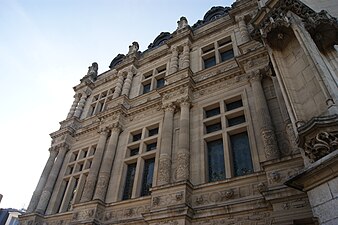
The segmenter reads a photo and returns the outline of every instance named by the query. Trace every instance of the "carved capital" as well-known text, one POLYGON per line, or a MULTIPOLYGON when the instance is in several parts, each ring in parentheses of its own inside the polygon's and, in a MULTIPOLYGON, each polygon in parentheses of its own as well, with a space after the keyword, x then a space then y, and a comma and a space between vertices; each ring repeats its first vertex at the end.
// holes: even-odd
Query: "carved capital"
POLYGON ((187 96, 182 98, 177 100, 177 102, 180 106, 181 107, 190 107, 191 101, 189 97, 187 96))
POLYGON ((98 133, 101 135, 108 135, 109 131, 109 126, 107 126, 99 128, 98 133))
POLYGON ((249 76, 250 82, 259 82, 261 81, 263 77, 262 73, 258 70, 254 71, 253 70, 249 76))
POLYGON ((118 123, 114 123, 109 126, 109 127, 111 130, 111 132, 119 133, 121 130, 121 125, 117 122, 118 123))
POLYGON ((162 107, 162 108, 164 111, 175 112, 176 107, 174 103, 171 102, 171 103, 164 104, 162 107))

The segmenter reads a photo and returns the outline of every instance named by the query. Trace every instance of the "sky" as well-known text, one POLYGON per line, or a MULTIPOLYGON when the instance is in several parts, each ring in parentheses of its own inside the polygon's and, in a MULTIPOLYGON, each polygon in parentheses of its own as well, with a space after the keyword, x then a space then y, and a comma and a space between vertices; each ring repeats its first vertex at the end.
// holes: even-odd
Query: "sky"
POLYGON ((103 0, 0 0, 0 95, 2 99, 0 109, 0 194, 4 195, 0 204, 0 208, 27 208, 29 202, 49 155, 48 150, 52 142, 49 134, 59 129, 59 122, 65 119, 73 101, 74 92, 73 88, 86 73, 92 62, 97 62, 99 66, 99 74, 107 71, 111 61, 118 53, 127 54, 129 45, 136 40, 140 46, 140 51, 146 50, 148 45, 162 32, 166 31, 171 32, 175 31, 179 18, 184 15, 191 26, 198 20, 203 18, 204 14, 213 6, 231 6, 232 0, 103 0))

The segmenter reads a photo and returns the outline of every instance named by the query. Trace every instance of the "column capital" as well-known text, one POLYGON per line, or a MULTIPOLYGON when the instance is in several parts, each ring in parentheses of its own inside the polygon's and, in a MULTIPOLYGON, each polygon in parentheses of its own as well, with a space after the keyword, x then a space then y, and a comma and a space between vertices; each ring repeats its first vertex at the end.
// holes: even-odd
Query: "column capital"
POLYGON ((189 97, 184 97, 178 100, 177 99, 177 103, 181 106, 179 107, 190 107, 191 103, 191 101, 189 97))
POLYGON ((257 71, 252 71, 250 75, 249 76, 250 82, 252 82, 261 81, 263 77, 262 72, 261 74, 260 70, 255 70, 257 71))
POLYGON ((98 131, 99 134, 102 135, 108 135, 110 128, 109 130, 109 126, 104 126, 106 127, 100 127, 98 131))
POLYGON ((162 106, 163 111, 164 110, 165 111, 174 112, 176 108, 175 104, 172 102, 169 103, 165 104, 162 106))
POLYGON ((119 133, 122 129, 122 128, 119 122, 115 122, 117 123, 112 123, 114 124, 109 125, 109 130, 110 128, 111 132, 114 132, 119 133))

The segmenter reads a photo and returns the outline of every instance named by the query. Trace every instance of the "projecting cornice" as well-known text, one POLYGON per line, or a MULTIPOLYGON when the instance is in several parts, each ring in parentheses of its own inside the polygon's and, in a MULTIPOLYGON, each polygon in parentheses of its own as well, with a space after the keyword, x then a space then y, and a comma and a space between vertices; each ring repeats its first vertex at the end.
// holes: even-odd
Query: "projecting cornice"
POLYGON ((338 20, 330 15, 324 10, 318 13, 313 10, 299 0, 269 0, 266 4, 256 15, 251 22, 255 29, 251 34, 254 39, 259 41, 264 40, 268 42, 271 47, 279 49, 283 48, 284 44, 288 42, 289 33, 289 29, 291 22, 288 16, 288 12, 291 12, 300 17, 303 21, 304 26, 309 33, 316 44, 319 50, 323 51, 332 47, 338 43, 338 20))

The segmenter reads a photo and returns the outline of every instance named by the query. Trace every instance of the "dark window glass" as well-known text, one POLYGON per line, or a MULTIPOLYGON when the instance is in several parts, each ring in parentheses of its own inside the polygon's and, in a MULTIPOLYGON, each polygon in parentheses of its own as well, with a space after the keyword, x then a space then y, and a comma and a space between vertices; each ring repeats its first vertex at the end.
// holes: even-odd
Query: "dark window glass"
POLYGON ((206 126, 206 133, 209 133, 217 131, 222 129, 221 123, 220 122, 218 123, 206 126))
POLYGON ((69 169, 68 175, 73 173, 74 167, 75 166, 70 166, 69 169))
POLYGON ((247 132, 237 134, 233 135, 230 136, 231 147, 232 149, 232 154, 234 169, 234 175, 236 176, 240 176, 252 173, 253 172, 253 168, 252 164, 250 147, 247 132))
POLYGON ((228 125, 229 127, 232 126, 240 124, 245 122, 245 116, 243 115, 240 116, 228 119, 228 125))
POLYGON ((152 85, 148 84, 144 84, 146 85, 143 85, 143 94, 150 92, 150 86, 152 85))
POLYGON ((207 118, 217 115, 221 114, 220 113, 220 108, 218 108, 220 107, 208 110, 205 111, 206 117, 207 118))
POLYGON ((222 139, 218 139, 218 140, 208 142, 207 144, 208 158, 208 168, 209 182, 217 181, 225 179, 225 169, 224 158, 223 143, 222 139))
POLYGON ((212 57, 205 59, 204 60, 204 68, 206 69, 211 67, 215 65, 216 65, 216 60, 214 55, 213 57, 212 57))
POLYGON ((80 164, 79 167, 79 171, 82 171, 83 169, 84 164, 80 164))
POLYGON ((144 166, 143 177, 142 181, 141 196, 145 196, 150 195, 150 191, 148 190, 152 187, 153 175, 154 169, 154 165, 155 159, 153 158, 154 159, 149 159, 145 161, 144 166))
POLYGON ((141 140, 141 133, 133 135, 132 140, 134 142, 140 140, 141 140))
POLYGON ((136 149, 130 149, 130 156, 133 156, 138 154, 139 152, 139 148, 134 148, 136 149))
POLYGON ((132 163, 134 164, 129 164, 127 170, 126 178, 124 188, 122 200, 126 200, 131 198, 133 186, 135 175, 136 167, 136 163, 132 163))
POLYGON ((83 158, 86 158, 88 153, 88 150, 84 150, 83 153, 83 158))
POLYGON ((147 144, 146 147, 146 151, 150 151, 156 149, 157 145, 157 142, 153 142, 155 143, 147 144))
POLYGON ((222 62, 230 59, 234 57, 234 53, 232 48, 231 50, 230 50, 223 52, 220 53, 221 57, 221 60, 222 62))
POLYGON ((165 82, 164 78, 159 78, 161 79, 157 79, 156 82, 156 87, 159 88, 163 87, 165 83, 165 82))
POLYGON ((158 128, 152 128, 154 129, 150 129, 149 132, 149 136, 153 136, 158 134, 158 128))
POLYGON ((230 103, 226 103, 226 110, 229 111, 234 109, 239 108, 243 106, 242 100, 238 100, 230 103))

